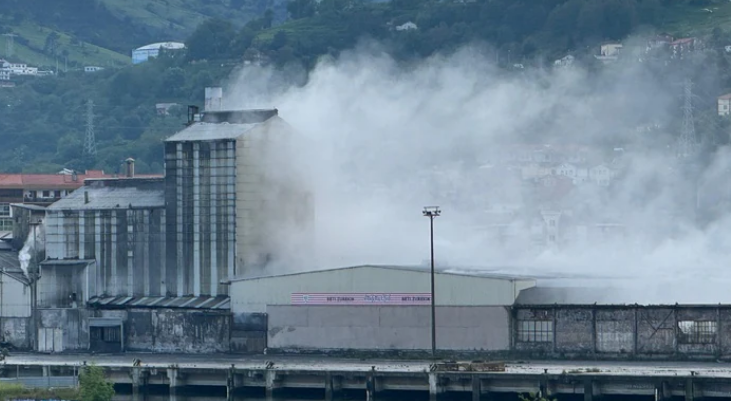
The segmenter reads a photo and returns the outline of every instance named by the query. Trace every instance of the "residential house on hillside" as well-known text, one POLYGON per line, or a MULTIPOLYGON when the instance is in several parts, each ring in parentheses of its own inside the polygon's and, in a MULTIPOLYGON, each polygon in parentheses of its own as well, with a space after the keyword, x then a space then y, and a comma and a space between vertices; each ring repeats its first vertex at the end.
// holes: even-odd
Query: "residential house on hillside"
POLYGON ((170 110, 175 107, 180 106, 178 103, 157 103, 155 107, 157 116, 165 116, 169 115, 170 110))
POLYGON ((702 43, 699 39, 690 37, 692 38, 686 38, 678 39, 668 44, 671 51, 671 58, 680 59, 684 58, 684 56, 688 54, 701 49, 702 47, 702 43))
POLYGON ((605 63, 616 61, 623 46, 622 44, 616 43, 608 43, 600 46, 600 54, 594 57, 597 59, 605 63))
POLYGON ((1 71, 0 69, 0 81, 9 81, 11 78, 11 72, 7 70, 2 69, 1 71))
POLYGON ((731 93, 718 97, 717 102, 717 112, 719 116, 725 116, 731 114, 731 93))
POLYGON ((674 39, 672 35, 666 33, 662 33, 655 36, 648 41, 648 50, 659 48, 669 45, 674 39))
POLYGON ((103 67, 95 66, 85 66, 84 68, 84 72, 89 73, 97 72, 102 70, 104 69, 103 67))

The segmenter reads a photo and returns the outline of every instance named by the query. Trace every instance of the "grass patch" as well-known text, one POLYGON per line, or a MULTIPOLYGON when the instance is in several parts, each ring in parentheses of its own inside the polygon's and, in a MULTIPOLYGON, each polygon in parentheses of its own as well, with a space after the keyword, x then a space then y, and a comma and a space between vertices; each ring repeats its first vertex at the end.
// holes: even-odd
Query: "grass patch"
MULTIPOLYGON (((9 57, 5 40, 3 37, 0 49, 0 56, 20 60, 31 65, 55 69, 57 59, 42 52, 48 35, 55 30, 40 26, 30 21, 24 21, 19 24, 8 24, 10 28, 27 42, 27 45, 18 40, 15 41, 13 55, 9 57)), ((82 65, 94 65, 106 67, 131 64, 131 57, 100 47, 84 42, 72 43, 72 37, 62 32, 54 31, 61 37, 58 39, 59 53, 63 50, 68 51, 68 61, 78 63, 82 65)), ((59 67, 63 68, 65 60, 60 54, 58 58, 59 67)))
POLYGON ((49 389, 39 388, 27 388, 20 384, 8 383, 0 383, 0 399, 6 400, 15 398, 28 399, 38 399, 73 400, 79 400, 79 393, 77 389, 71 388, 53 388, 49 389))
POLYGON ((667 7, 659 25, 660 30, 668 32, 676 36, 690 36, 708 34, 716 27, 726 29, 731 21, 731 2, 725 1, 723 2, 719 1, 707 6, 693 6, 686 4, 678 4, 667 7))

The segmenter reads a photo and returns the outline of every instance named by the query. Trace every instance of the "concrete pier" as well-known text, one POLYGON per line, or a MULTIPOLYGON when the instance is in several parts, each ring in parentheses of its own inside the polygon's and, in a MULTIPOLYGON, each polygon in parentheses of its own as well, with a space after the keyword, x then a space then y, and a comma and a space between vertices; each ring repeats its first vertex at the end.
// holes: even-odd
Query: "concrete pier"
POLYGON ((471 371, 435 370, 427 361, 361 361, 320 357, 222 356, 142 356, 153 363, 134 363, 131 356, 97 356, 31 355, 9 357, 0 370, 1 377, 36 383, 65 383, 64 377, 73 377, 84 362, 104 367, 109 379, 117 384, 131 386, 134 400, 143 399, 147 386, 168 386, 171 401, 177 401, 181 387, 218 387, 225 391, 229 400, 233 399, 233 394, 245 389, 260 389, 268 400, 274 400, 285 390, 307 389, 321 391, 326 400, 337 400, 345 391, 368 400, 378 400, 381 392, 420 392, 432 401, 442 399, 449 395, 461 393, 475 401, 488 399, 493 395, 539 393, 545 396, 580 395, 587 401, 595 401, 604 396, 645 396, 660 400, 683 398, 687 400, 722 398, 731 394, 731 371, 722 364, 613 362, 541 362, 505 364, 504 371, 471 371))

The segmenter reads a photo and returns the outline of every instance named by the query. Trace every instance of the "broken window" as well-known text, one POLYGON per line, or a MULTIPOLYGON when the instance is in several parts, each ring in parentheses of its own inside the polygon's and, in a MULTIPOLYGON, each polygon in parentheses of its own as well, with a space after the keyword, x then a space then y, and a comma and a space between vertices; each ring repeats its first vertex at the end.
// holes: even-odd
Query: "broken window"
POLYGON ((527 321, 518 321, 518 341, 523 342, 553 342, 553 321, 537 320, 529 320, 527 321))
POLYGON ((679 339, 682 343, 691 344, 714 344, 717 331, 717 326, 715 321, 678 321, 679 339))

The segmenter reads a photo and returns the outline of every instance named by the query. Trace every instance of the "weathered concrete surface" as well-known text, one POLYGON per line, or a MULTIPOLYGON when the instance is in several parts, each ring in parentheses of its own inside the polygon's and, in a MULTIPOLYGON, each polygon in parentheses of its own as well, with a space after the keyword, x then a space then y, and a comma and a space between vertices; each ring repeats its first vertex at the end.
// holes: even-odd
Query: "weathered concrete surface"
POLYGON ((2 337, 3 341, 8 343, 17 349, 26 350, 31 350, 30 335, 30 318, 24 317, 5 317, 0 319, 3 334, 2 337))
POLYGON ((96 312, 102 317, 113 317, 122 319, 124 323, 125 349, 132 352, 136 351, 206 353, 225 352, 229 350, 230 314, 225 312, 177 310, 167 309, 132 309, 128 311, 102 311, 96 312))
MULTIPOLYGON (((429 307, 371 306, 269 306, 267 310, 269 318, 268 347, 276 349, 345 349, 380 350, 384 349, 421 350, 431 348, 431 313, 429 307)), ((437 347, 442 350, 476 350, 495 351, 508 350, 510 346, 510 336, 509 313, 505 307, 437 307, 436 315, 437 337, 437 347)))
POLYGON ((72 351, 87 350, 89 347, 89 337, 88 318, 90 315, 90 311, 83 309, 38 309, 38 319, 39 329, 61 329, 63 333, 63 351, 72 351))

